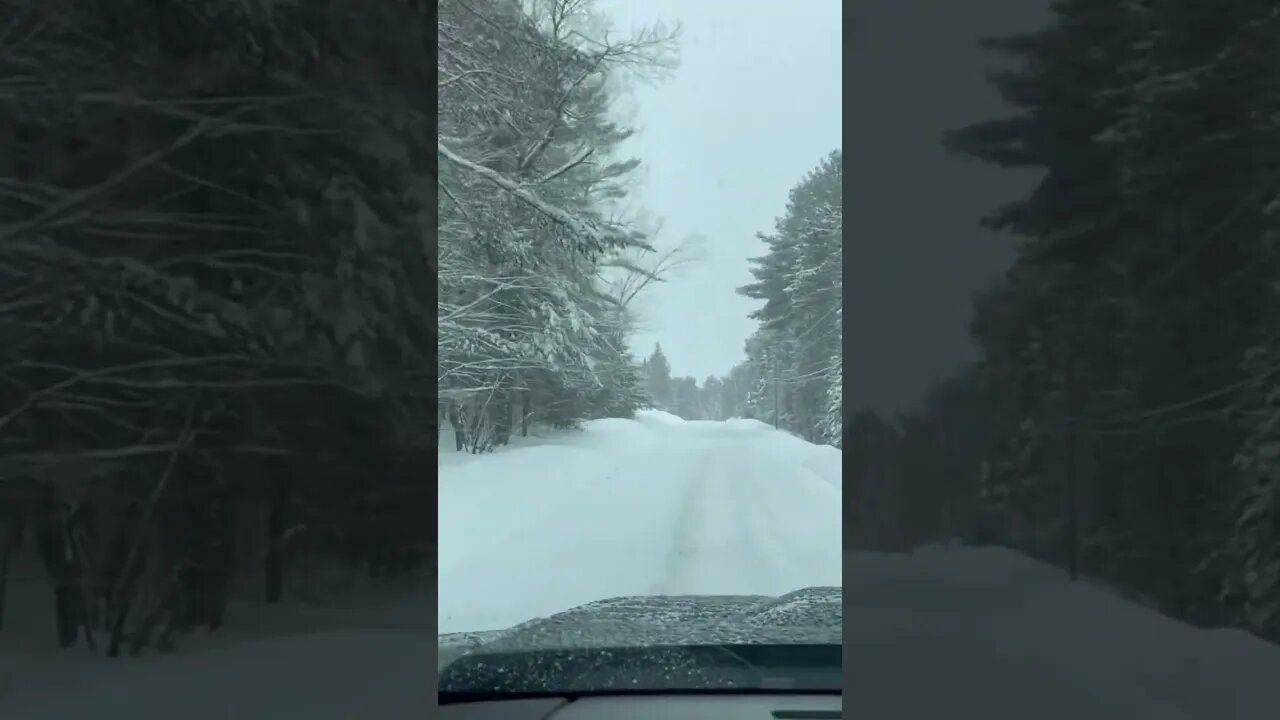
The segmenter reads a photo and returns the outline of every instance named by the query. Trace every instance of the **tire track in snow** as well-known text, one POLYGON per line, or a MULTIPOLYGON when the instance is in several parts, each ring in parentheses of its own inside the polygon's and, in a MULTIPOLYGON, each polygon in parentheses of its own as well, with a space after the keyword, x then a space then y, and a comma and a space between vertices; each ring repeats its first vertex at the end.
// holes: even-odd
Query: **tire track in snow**
POLYGON ((713 471, 715 480, 725 504, 723 521, 739 540, 731 557, 739 571, 733 578, 725 578, 733 592, 749 594, 777 594, 799 589, 787 586, 783 577, 797 559, 789 554, 790 544, 782 534, 776 507, 771 511, 762 504, 761 483, 785 483, 785 478, 766 476, 761 471, 769 465, 765 458, 752 458, 752 451, 739 455, 724 455, 713 471))
POLYGON ((829 538, 821 528, 831 520, 823 514, 839 511, 840 503, 828 504, 807 484, 821 481, 804 470, 781 466, 772 455, 755 450, 736 455, 724 455, 714 471, 726 506, 726 518, 734 531, 741 533, 735 562, 741 569, 740 575, 733 579, 735 591, 753 594, 784 594, 807 586, 839 582, 841 562, 839 529, 829 538), (794 508, 802 508, 800 516, 794 514, 794 508))
MULTIPOLYGON (((742 484, 739 492, 735 493, 737 514, 749 530, 751 547, 762 570, 758 582, 767 582, 770 587, 761 587, 756 591, 767 594, 779 594, 800 588, 788 587, 782 576, 802 558, 795 557, 795 544, 782 532, 785 528, 784 522, 793 522, 797 519, 782 518, 764 502, 760 478, 749 476, 742 484)), ((776 482, 785 482, 783 478, 772 479, 776 482)))
POLYGON ((702 453, 694 475, 685 480, 679 509, 673 526, 671 544, 664 558, 662 573, 650 593, 657 595, 683 594, 689 592, 689 569, 699 553, 699 545, 703 535, 701 531, 705 516, 707 487, 709 480, 707 471, 711 463, 710 454, 702 453))
POLYGON ((661 576, 652 588, 652 594, 778 594, 795 590, 805 583, 805 567, 811 563, 806 542, 797 533, 803 530, 787 522, 803 523, 806 519, 779 517, 779 495, 787 492, 770 484, 788 482, 788 478, 769 472, 770 459, 754 449, 711 443, 686 456, 690 461, 676 464, 684 469, 679 505, 671 532, 671 543, 663 561, 661 576))

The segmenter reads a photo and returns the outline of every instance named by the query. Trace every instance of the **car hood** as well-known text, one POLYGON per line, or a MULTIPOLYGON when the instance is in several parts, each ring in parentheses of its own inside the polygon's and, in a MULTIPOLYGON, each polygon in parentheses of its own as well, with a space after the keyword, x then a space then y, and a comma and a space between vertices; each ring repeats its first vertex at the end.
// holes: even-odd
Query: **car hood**
POLYGON ((534 619, 505 630, 439 635, 440 668, 464 655, 474 653, 499 653, 601 648, 639 648, 665 646, 777 644, 840 644, 842 640, 842 595, 840 587, 811 587, 779 596, 732 595, 631 596, 596 601, 543 618, 534 619))

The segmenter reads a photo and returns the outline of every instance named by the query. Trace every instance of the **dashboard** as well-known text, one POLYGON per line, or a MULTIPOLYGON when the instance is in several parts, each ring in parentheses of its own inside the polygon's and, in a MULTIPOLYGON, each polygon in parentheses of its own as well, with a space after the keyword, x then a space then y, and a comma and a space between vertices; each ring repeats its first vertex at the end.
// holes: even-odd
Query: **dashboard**
POLYGON ((434 717, 444 720, 706 720, 714 719, 747 720, 837 720, 841 719, 842 699, 841 694, 759 694, 641 695, 591 696, 574 699, 570 697, 547 697, 449 704, 440 705, 434 717))

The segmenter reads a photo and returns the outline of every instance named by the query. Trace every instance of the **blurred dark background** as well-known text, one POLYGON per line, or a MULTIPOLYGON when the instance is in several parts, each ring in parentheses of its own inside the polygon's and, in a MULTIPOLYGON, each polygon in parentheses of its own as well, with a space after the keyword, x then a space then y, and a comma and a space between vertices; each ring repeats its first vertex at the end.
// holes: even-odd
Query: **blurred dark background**
POLYGON ((952 372, 975 354, 968 336, 971 295, 1006 269, 1012 257, 1011 240, 979 227, 979 217, 1030 190, 1038 173, 1011 172, 947 153, 941 145, 942 132, 1003 113, 1004 107, 997 91, 983 80, 986 69, 999 66, 999 59, 979 48, 978 39, 1034 29, 1047 21, 1049 0, 983 0, 961 3, 932 0, 862 0, 850 6, 852 35, 845 44, 853 74, 846 87, 850 184, 846 197, 852 242, 847 244, 844 288, 846 295, 846 408, 891 412, 915 406, 929 384, 952 372))

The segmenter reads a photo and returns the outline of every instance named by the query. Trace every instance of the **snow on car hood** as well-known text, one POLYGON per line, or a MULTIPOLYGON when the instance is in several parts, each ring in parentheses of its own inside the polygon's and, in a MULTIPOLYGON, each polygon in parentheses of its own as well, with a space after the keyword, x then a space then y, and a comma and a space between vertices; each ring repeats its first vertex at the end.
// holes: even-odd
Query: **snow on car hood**
MULTIPOLYGON (((842 641, 842 592, 840 587, 811 587, 780 596, 730 595, 632 596, 597 601, 546 617, 535 619, 506 630, 469 633, 453 633, 439 636, 440 670, 464 655, 486 656, 492 654, 620 648, 675 648, 655 651, 665 655, 645 658, 649 666, 660 664, 670 670, 685 666, 692 668, 703 660, 682 655, 680 646, 785 645, 840 645, 842 641)), ((546 685, 555 686, 562 670, 550 670, 546 685)), ((539 684, 536 678, 522 677, 521 690, 539 684)))
POLYGON ((838 587, 811 587, 780 596, 728 595, 632 596, 597 601, 543 618, 534 619, 507 630, 467 633, 452 633, 439 636, 440 647, 460 650, 513 651, 602 647, 638 647, 662 645, 807 643, 812 644, 840 644, 842 635, 842 590, 838 587))

